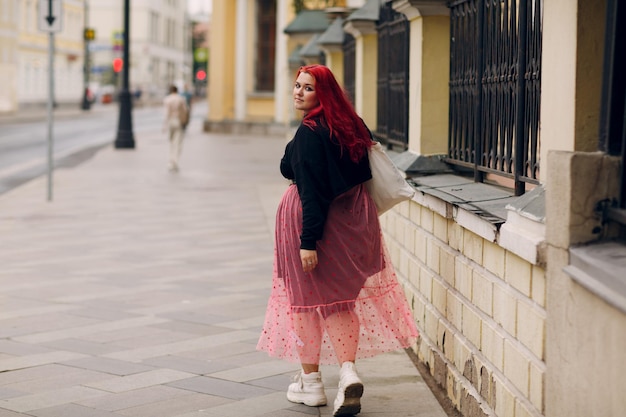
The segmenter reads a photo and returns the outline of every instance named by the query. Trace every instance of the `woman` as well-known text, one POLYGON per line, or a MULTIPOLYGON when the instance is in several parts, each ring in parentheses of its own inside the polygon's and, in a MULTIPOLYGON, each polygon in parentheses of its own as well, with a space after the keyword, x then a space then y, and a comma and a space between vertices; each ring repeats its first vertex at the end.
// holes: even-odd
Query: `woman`
POLYGON ((375 204, 367 192, 364 183, 371 178, 367 151, 372 144, 370 132, 355 111, 329 69, 321 65, 310 65, 299 69, 293 91, 295 109, 303 111, 304 117, 294 137, 287 145, 280 166, 282 175, 292 181, 279 204, 276 221, 273 287, 267 310, 263 331, 257 347, 273 356, 300 363, 302 369, 288 389, 287 400, 312 406, 322 406, 327 402, 318 365, 338 362, 341 367, 338 393, 334 403, 334 416, 354 415, 360 411, 363 385, 356 371, 354 360, 410 346, 416 340, 417 332, 404 293, 398 283, 383 242, 375 204))

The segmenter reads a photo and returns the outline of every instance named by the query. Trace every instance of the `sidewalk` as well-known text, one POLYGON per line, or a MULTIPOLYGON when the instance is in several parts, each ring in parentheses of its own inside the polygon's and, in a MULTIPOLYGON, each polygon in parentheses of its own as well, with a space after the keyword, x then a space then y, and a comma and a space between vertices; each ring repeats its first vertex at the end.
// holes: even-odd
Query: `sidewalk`
MULTIPOLYGON (((166 171, 168 144, 159 129, 137 135, 135 150, 116 150, 109 146, 78 167, 54 171, 53 202, 46 202, 46 178, 40 178, 0 196, 0 417, 30 416, 45 417, 280 417, 331 416, 332 406, 312 408, 287 402, 284 391, 298 367, 254 351, 270 290, 273 252, 272 241, 275 208, 286 185, 277 169, 285 142, 285 137, 232 136, 202 133, 200 122, 195 121, 187 135, 179 174, 166 171)), ((365 385, 361 417, 446 417, 444 412, 405 352, 394 352, 357 363, 365 385)), ((322 368, 330 405, 334 399, 338 377, 337 366, 322 368)))

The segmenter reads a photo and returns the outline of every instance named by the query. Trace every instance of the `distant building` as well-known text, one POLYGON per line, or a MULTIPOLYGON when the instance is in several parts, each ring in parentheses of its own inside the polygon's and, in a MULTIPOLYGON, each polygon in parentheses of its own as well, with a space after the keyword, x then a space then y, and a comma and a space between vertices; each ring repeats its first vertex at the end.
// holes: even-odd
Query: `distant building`
MULTIPOLYGON (((48 33, 39 30, 39 25, 38 2, 26 0, 0 2, 0 75, 3 81, 3 87, 0 91, 0 112, 13 112, 24 106, 45 104, 48 99, 49 72, 48 33)), ((73 102, 79 104, 83 90, 83 40, 84 14, 83 1, 64 1, 61 19, 62 31, 55 33, 54 72, 55 102, 60 104, 73 102)))
POLYGON ((0 2, 0 77, 3 81, 3 86, 0 90, 0 113, 15 111, 17 108, 17 98, 16 83, 17 65, 16 61, 18 45, 18 32, 17 5, 11 2, 0 2))
MULTIPOLYGON (((182 85, 192 81, 191 27, 184 0, 167 0, 158 2, 148 1, 130 1, 130 88, 134 91, 142 91, 141 100, 160 100, 167 92, 168 85, 173 84, 182 85)), ((89 26, 95 29, 97 38, 90 44, 91 64, 90 80, 101 88, 108 85, 114 86, 120 81, 112 69, 112 63, 115 58, 121 58, 123 50, 123 1, 89 0, 89 26)))
MULTIPOLYGON (((119 75, 114 70, 114 60, 120 61, 123 51, 123 1, 95 0, 64 0, 62 4, 62 31, 55 33, 54 80, 54 97, 57 104, 81 104, 85 85, 84 70, 85 45, 83 38, 85 26, 94 29, 95 37, 89 44, 89 84, 97 99, 102 99, 103 93, 113 97, 121 80, 119 75)), ((166 0, 159 2, 134 0, 130 4, 130 88, 141 95, 142 100, 159 100, 166 94, 168 85, 174 83, 180 86, 193 81, 191 38, 191 27, 184 0, 166 0)), ((3 81, 3 87, 0 91, 0 112, 13 112, 28 105, 44 105, 48 99, 48 34, 38 29, 38 12, 39 2, 31 0, 0 1, 0 75, 3 81)))

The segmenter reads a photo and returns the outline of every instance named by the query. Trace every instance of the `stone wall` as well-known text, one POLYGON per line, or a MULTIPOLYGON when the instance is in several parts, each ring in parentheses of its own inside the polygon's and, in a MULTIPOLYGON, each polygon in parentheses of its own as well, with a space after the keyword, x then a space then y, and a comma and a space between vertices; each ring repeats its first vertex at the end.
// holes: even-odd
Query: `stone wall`
POLYGON ((425 363, 440 386, 444 388, 454 405, 464 416, 542 416, 544 408, 544 398, 546 305, 546 281, 544 268, 533 264, 497 244, 498 228, 489 222, 447 202, 418 192, 413 201, 403 203, 381 217, 387 245, 400 280, 404 284, 407 296, 414 310, 415 318, 422 336, 415 349, 419 359, 425 363))

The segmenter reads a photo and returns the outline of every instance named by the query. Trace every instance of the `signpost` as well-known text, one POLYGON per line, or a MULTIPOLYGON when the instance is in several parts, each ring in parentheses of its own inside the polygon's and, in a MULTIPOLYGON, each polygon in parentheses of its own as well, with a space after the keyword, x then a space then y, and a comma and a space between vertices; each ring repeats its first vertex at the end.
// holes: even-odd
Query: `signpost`
POLYGON ((54 94, 54 33, 58 32, 62 30, 62 0, 39 0, 38 9, 38 29, 43 32, 47 32, 49 36, 49 45, 48 50, 49 58, 48 62, 49 88, 49 94, 47 107, 48 119, 48 190, 47 197, 48 201, 52 201, 52 182, 53 160, 53 116, 54 94))

